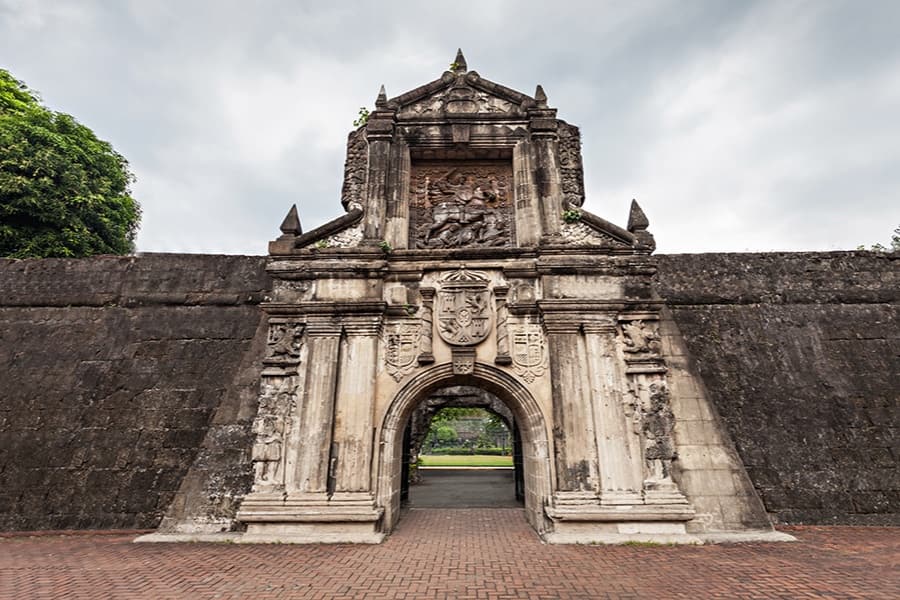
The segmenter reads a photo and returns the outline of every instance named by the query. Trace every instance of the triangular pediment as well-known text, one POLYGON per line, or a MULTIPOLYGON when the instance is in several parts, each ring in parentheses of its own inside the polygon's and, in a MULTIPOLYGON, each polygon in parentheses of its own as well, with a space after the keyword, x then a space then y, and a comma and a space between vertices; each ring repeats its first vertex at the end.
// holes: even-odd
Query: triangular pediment
POLYGON ((483 78, 476 72, 456 72, 448 71, 439 79, 431 82, 387 101, 387 106, 397 111, 397 116, 402 119, 438 118, 450 115, 477 115, 524 116, 527 108, 536 105, 536 100, 532 97, 483 78))

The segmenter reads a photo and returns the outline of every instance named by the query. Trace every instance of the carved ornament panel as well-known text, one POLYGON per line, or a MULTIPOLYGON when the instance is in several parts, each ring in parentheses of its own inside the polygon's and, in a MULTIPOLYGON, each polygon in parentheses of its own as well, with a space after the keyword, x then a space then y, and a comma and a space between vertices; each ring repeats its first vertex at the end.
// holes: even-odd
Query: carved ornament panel
POLYGON ((438 297, 437 318, 439 335, 447 343, 458 346, 471 346, 482 342, 491 333, 492 310, 491 293, 488 287, 489 280, 483 274, 462 268, 441 279, 438 297))
POLYGON ((509 161, 433 162, 429 161, 412 164, 410 187, 410 248, 507 247, 511 247, 514 237, 512 165, 509 161))

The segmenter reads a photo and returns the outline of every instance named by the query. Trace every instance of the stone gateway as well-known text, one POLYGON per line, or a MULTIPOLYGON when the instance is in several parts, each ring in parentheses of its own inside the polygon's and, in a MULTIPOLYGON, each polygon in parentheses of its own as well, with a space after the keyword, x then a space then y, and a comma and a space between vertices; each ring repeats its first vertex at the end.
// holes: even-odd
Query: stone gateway
POLYGON ((722 535, 778 538, 728 436, 717 419, 699 377, 691 369, 680 334, 655 287, 654 240, 642 209, 633 201, 624 228, 585 210, 579 130, 559 119, 540 86, 531 97, 488 80, 468 69, 461 52, 442 77, 391 99, 382 90, 367 122, 349 136, 342 201, 346 214, 314 230, 302 233, 296 208, 292 208, 270 248, 267 270, 273 281, 271 296, 262 305, 269 322, 251 454, 254 481, 235 517, 246 529, 240 541, 379 543, 400 520, 411 422, 416 411, 448 389, 463 389, 503 405, 522 450, 516 465, 527 521, 549 543, 583 543, 649 540, 692 543, 722 535))

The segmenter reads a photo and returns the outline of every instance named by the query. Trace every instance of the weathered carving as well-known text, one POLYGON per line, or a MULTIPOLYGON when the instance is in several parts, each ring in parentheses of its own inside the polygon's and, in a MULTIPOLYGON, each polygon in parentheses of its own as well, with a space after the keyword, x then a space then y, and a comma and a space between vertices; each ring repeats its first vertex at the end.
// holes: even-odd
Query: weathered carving
POLYGON ((283 486, 282 472, 284 435, 292 405, 296 382, 294 377, 265 377, 262 384, 258 411, 251 430, 256 436, 251 451, 251 460, 254 466, 254 491, 271 491, 283 486))
POLYGON ((558 130, 559 138, 559 153, 562 189, 564 201, 575 206, 582 206, 585 199, 583 177, 583 168, 581 154, 580 132, 576 126, 561 124, 558 130))
POLYGON ((430 288, 420 288, 420 293, 422 297, 421 326, 421 333, 420 350, 418 360, 419 364, 429 364, 435 361, 433 353, 433 305, 435 290, 430 288))
POLYGON ((454 374, 470 374, 474 372, 475 360, 475 351, 471 348, 454 348, 452 354, 452 366, 454 374))
POLYGON ((658 324, 653 321, 647 322, 639 319, 634 321, 627 321, 622 324, 622 330, 624 338, 625 352, 632 353, 658 353, 660 349, 660 339, 658 331, 658 324))
POLYGON ((544 374, 546 367, 545 341, 541 326, 537 324, 523 324, 510 326, 512 341, 512 362, 515 372, 530 384, 537 378, 544 374))
POLYGON ((661 484, 666 485, 671 484, 671 465, 676 456, 672 435, 674 429, 675 419, 671 409, 668 389, 664 381, 657 381, 650 384, 649 391, 648 404, 642 407, 641 420, 645 446, 644 455, 647 467, 647 480, 644 486, 650 489, 661 484))
POLYGON ((347 151, 347 157, 345 162, 344 179, 341 196, 341 202, 346 210, 353 203, 361 205, 364 201, 365 190, 367 178, 368 146, 364 128, 351 133, 348 140, 347 151))
POLYGON ((484 340, 490 332, 491 320, 491 295, 488 286, 489 280, 483 274, 468 271, 464 267, 440 280, 441 287, 438 296, 438 332, 442 339, 450 344, 462 346, 474 345, 484 340))
POLYGON ((510 113, 516 110, 517 107, 507 100, 491 95, 485 92, 476 92, 474 99, 478 106, 478 112, 495 113, 510 113))
POLYGON ((399 116, 408 118, 419 117, 442 117, 445 113, 456 114, 477 113, 508 114, 518 112, 518 107, 510 101, 466 85, 456 85, 448 89, 444 90, 403 107, 399 112, 399 116))
POLYGON ((266 351, 266 359, 272 359, 278 361, 294 362, 299 360, 302 345, 303 329, 303 324, 281 322, 283 323, 271 323, 269 326, 266 351))
POLYGON ((494 291, 497 315, 497 324, 496 329, 497 351, 495 359, 495 364, 507 365, 511 363, 511 359, 509 345, 509 331, 507 323, 508 318, 507 299, 509 288, 505 286, 495 286, 494 291))
POLYGON ((397 323, 386 326, 383 336, 385 347, 385 359, 387 372, 397 381, 401 379, 415 368, 419 349, 420 326, 416 323, 397 323))
POLYGON ((560 230, 560 236, 569 244, 575 246, 585 245, 611 247, 623 245, 610 236, 597 231, 582 221, 577 221, 570 223, 566 222, 561 225, 560 230))
POLYGON ((433 117, 440 116, 444 111, 445 95, 442 91, 441 93, 430 96, 403 107, 398 114, 401 117, 433 117))
POLYGON ((425 248, 468 247, 502 247, 511 245, 513 224, 511 194, 512 170, 509 162, 495 161, 461 163, 414 163, 411 174, 410 247, 425 248))

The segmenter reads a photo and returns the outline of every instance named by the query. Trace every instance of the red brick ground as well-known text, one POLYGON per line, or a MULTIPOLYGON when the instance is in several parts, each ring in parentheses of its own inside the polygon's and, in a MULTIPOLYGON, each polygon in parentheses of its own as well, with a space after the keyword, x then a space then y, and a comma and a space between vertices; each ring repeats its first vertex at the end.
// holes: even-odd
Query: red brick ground
POLYGON ((395 534, 379 546, 322 545, 132 544, 130 533, 0 538, 0 595, 1 599, 54 598, 188 598, 192 599, 235 598, 448 598, 459 599, 542 598, 813 598, 900 598, 900 529, 851 527, 799 527, 786 529, 802 540, 798 543, 745 544, 693 547, 553 546, 541 544, 526 524, 521 509, 424 509, 407 512, 395 534))

